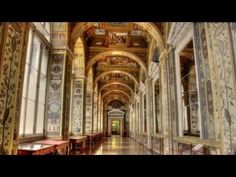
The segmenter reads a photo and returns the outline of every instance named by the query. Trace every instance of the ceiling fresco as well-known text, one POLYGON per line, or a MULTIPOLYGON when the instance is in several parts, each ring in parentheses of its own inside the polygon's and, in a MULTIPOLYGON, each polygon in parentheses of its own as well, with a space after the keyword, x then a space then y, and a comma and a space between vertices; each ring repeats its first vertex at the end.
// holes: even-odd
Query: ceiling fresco
POLYGON ((88 29, 84 32, 84 38, 88 47, 120 47, 125 48, 130 47, 137 48, 147 48, 150 40, 150 36, 147 32, 143 30, 138 28, 137 25, 131 23, 119 22, 112 22, 108 23, 102 22, 104 23, 100 23, 96 26, 93 26, 88 29))
POLYGON ((139 67, 138 63, 132 60, 127 57, 119 56, 107 56, 106 58, 102 59, 100 59, 97 63, 97 70, 98 68, 107 67, 122 67, 133 68, 137 68, 139 67))

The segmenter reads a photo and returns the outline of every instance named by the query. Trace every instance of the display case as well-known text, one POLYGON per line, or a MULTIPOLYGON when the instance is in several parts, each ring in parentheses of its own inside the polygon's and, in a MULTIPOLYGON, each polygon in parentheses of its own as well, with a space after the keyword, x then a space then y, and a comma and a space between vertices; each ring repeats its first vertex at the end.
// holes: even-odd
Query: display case
POLYGON ((52 145, 55 146, 56 151, 56 155, 67 155, 69 151, 69 145, 68 141, 57 140, 47 139, 46 140, 36 141, 35 143, 48 145, 52 145))
POLYGON ((30 143, 26 144, 20 144, 18 147, 18 155, 42 155, 55 154, 56 150, 54 145, 39 144, 35 143, 30 143))

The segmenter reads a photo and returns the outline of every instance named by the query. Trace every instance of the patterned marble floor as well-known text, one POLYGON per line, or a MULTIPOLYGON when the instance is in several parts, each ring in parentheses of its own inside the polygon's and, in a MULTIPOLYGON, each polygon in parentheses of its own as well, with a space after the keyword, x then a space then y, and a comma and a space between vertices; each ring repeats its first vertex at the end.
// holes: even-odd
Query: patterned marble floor
POLYGON ((111 136, 113 137, 103 138, 103 139, 101 143, 92 147, 87 151, 84 153, 82 154, 87 155, 151 155, 154 153, 147 148, 147 147, 140 144, 134 141, 133 139, 121 137, 119 136, 111 136))

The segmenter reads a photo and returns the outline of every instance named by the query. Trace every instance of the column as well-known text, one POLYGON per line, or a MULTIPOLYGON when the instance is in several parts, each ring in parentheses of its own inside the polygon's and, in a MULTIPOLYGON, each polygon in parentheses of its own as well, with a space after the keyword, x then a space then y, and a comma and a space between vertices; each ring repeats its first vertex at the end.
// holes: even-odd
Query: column
POLYGON ((29 26, 25 23, 0 23, 0 60, 0 154, 5 154, 9 155, 13 154, 17 154, 19 125, 22 95, 23 83, 26 55, 29 26))
POLYGON ((72 69, 72 57, 73 55, 70 49, 68 49, 68 38, 67 40, 68 32, 68 23, 52 23, 52 47, 50 56, 48 73, 49 77, 48 77, 47 100, 47 108, 48 106, 47 114, 47 118, 46 137, 57 138, 67 140, 69 135, 69 122, 70 114, 69 116, 70 108, 71 87, 72 69))
POLYGON ((71 74, 72 68, 72 57, 71 53, 66 49, 52 49, 50 59, 49 66, 48 89, 48 97, 47 101, 48 103, 48 107, 47 118, 48 116, 47 125, 47 129, 46 133, 47 137, 68 139, 69 133, 69 119, 70 115, 69 114, 70 110, 71 84, 72 72, 71 74))
POLYGON ((153 129, 153 114, 152 101, 153 103, 152 85, 151 78, 147 78, 145 82, 146 94, 147 106, 146 104, 147 108, 147 135, 148 141, 147 139, 148 145, 148 146, 151 150, 152 145, 151 147, 151 141, 153 129))
POLYGON ((89 134, 93 133, 93 91, 89 90, 87 90, 86 97, 86 115, 85 119, 86 117, 85 126, 85 134, 89 134))
POLYGON ((73 80, 72 87, 72 91, 71 114, 71 131, 72 135, 84 135, 84 119, 85 111, 84 107, 85 103, 85 82, 84 77, 74 77, 73 80))
POLYGON ((97 133, 98 131, 98 93, 97 95, 98 90, 97 83, 94 89, 94 93, 93 104, 93 133, 97 133))

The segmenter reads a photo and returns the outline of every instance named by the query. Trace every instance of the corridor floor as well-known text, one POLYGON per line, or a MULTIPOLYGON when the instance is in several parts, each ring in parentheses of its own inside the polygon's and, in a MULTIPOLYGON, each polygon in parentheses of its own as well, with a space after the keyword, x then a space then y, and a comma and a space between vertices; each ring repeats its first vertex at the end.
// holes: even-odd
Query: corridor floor
POLYGON ((103 138, 102 142, 99 144, 92 147, 87 151, 83 154, 88 155, 152 155, 153 153, 153 152, 143 145, 139 144, 139 143, 134 141, 133 139, 121 137, 119 136, 113 136, 111 137, 103 138))

